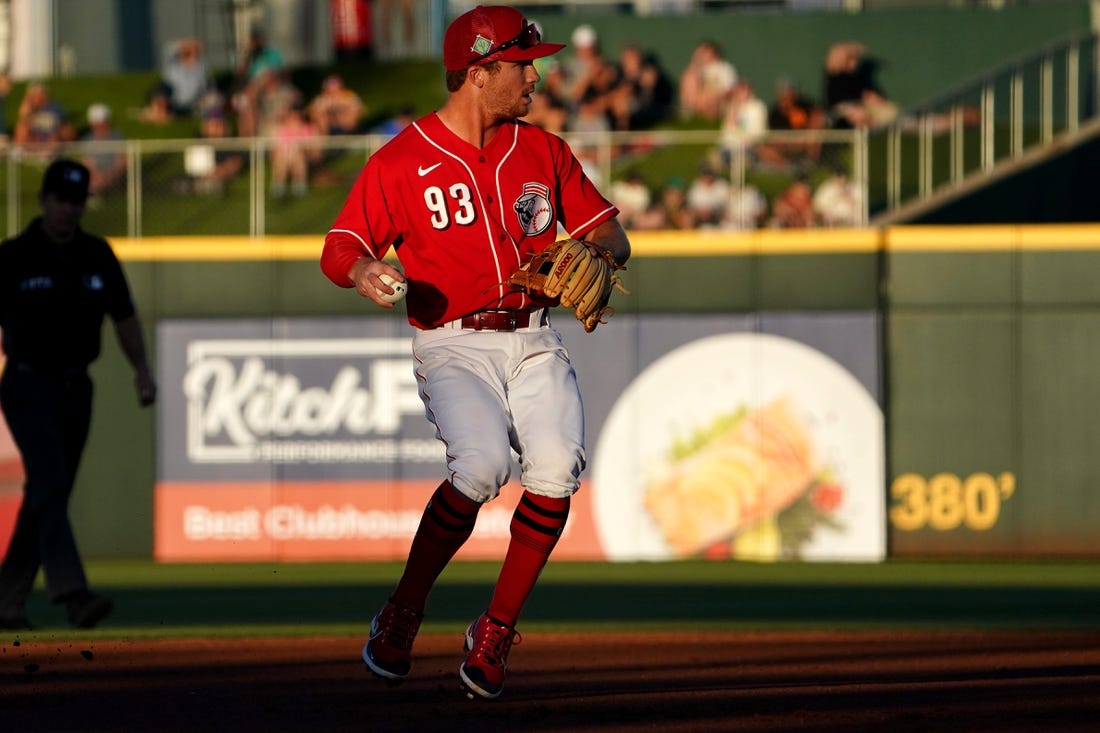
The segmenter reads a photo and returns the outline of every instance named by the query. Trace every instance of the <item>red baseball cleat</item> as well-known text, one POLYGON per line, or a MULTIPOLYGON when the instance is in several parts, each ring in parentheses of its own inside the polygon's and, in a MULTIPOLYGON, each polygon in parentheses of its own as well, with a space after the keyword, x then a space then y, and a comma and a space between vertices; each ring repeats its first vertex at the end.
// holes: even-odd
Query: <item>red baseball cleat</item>
POLYGON ((471 699, 476 695, 484 699, 496 699, 501 693, 507 666, 507 659, 512 645, 521 643, 521 635, 512 627, 499 623, 484 613, 467 628, 465 636, 465 648, 468 654, 459 671, 462 684, 471 699))
POLYGON ((369 669, 376 675, 383 678, 392 684, 400 684, 408 675, 410 670, 412 646, 423 617, 422 613, 389 602, 372 618, 370 636, 363 649, 362 657, 369 669))

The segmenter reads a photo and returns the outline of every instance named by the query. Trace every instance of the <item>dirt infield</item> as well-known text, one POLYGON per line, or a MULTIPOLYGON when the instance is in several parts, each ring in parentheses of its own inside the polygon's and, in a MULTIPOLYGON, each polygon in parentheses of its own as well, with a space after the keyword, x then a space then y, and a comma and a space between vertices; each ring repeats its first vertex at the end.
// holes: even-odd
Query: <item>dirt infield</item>
POLYGON ((395 689, 371 678, 359 659, 361 638, 158 640, 17 641, 8 631, 0 646, 0 729, 7 731, 445 731, 570 731, 574 733, 644 731, 882 730, 899 731, 1093 731, 1100 716, 1100 633, 1070 632, 789 632, 610 634, 530 633, 513 651, 505 695, 493 703, 468 701, 458 690, 456 670, 461 659, 460 636, 425 635, 418 639, 412 678, 395 689))

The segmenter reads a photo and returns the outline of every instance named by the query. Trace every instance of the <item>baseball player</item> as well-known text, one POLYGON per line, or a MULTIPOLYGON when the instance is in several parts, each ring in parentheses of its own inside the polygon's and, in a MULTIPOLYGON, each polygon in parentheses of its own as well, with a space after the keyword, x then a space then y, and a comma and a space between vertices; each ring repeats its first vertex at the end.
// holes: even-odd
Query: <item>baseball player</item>
POLYGON ((488 607, 466 630, 467 654, 458 673, 468 695, 492 700, 501 694, 510 647, 520 639, 515 627, 522 607, 563 530, 585 461, 583 408, 573 368, 558 332, 550 327, 548 309, 555 301, 508 286, 507 281, 532 255, 555 243, 559 228, 617 266, 628 260, 630 247, 614 207, 594 188, 564 140, 517 120, 528 112, 538 75, 532 61, 560 51, 564 45, 542 42, 538 29, 512 7, 478 7, 457 17, 445 31, 443 55, 449 98, 439 110, 416 121, 368 159, 326 238, 320 264, 329 279, 389 309, 392 289, 379 279, 384 274, 407 283, 407 318, 415 329, 412 347, 420 395, 439 439, 446 445, 446 477, 431 496, 415 535, 403 573, 389 599, 374 617, 362 656, 370 671, 396 685, 409 674, 412 648, 433 582, 472 533, 480 506, 494 499, 510 476, 513 449, 519 457, 523 493, 510 524, 511 540, 488 607), (405 273, 381 260, 393 247, 405 273))
POLYGON ((134 369, 138 400, 144 406, 154 402, 157 389, 147 362, 141 327, 121 266, 106 241, 82 231, 80 224, 89 190, 90 174, 84 164, 61 158, 46 168, 40 192, 41 214, 21 234, 0 244, 0 324, 6 361, 0 381, 0 404, 22 458, 26 476, 23 500, 0 574, 0 628, 29 628, 25 605, 40 566, 44 569, 49 600, 65 605, 70 625, 80 628, 95 627, 112 609, 111 599, 90 591, 68 517, 68 503, 90 425, 93 390, 87 367, 99 356, 103 318, 110 315, 122 350, 134 369))

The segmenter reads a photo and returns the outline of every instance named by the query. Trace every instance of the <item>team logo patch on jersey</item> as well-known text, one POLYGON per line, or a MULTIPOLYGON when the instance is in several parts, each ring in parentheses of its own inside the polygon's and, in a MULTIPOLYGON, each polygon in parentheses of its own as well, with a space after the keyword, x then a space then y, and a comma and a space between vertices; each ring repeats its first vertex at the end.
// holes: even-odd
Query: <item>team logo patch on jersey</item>
POLYGON ((31 291, 48 290, 54 287, 54 283, 53 278, 49 276, 35 276, 24 280, 20 282, 19 287, 21 291, 31 291))
POLYGON ((490 39, 484 37, 480 35, 477 35, 473 44, 470 50, 476 54, 481 55, 487 54, 491 49, 494 42, 490 39))
POLYGON ((524 184, 522 193, 515 203, 513 207, 517 214, 523 231, 529 236, 533 236, 541 234, 548 230, 555 220, 553 206, 550 200, 550 188, 543 184, 530 182, 524 184))

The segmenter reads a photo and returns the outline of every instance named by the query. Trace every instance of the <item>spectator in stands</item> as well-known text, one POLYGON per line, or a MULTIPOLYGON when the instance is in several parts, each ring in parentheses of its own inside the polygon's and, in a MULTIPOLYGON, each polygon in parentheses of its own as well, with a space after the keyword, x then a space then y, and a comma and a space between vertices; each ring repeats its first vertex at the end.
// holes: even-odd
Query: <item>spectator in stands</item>
POLYGON ((322 83, 321 90, 310 102, 308 108, 308 116, 319 135, 344 135, 359 132, 362 118, 366 110, 363 101, 355 91, 347 87, 342 76, 333 74, 326 77, 322 83))
POLYGON ((860 187, 850 180, 845 170, 841 167, 837 167, 831 176, 819 183, 813 194, 812 205, 823 226, 831 227, 854 227, 860 225, 863 219, 863 199, 860 187))
POLYGON ((62 143, 76 139, 76 131, 69 119, 68 113, 63 106, 53 100, 44 84, 35 82, 28 85, 18 109, 16 121, 13 132, 13 142, 17 145, 30 147, 45 160, 52 159, 62 143))
MULTIPOLYGON (((11 77, 6 73, 0 73, 0 112, 6 109, 6 101, 11 89, 11 77)), ((9 137, 9 129, 7 123, 7 119, 5 114, 0 113, 0 141, 5 140, 9 137)))
MULTIPOLYGON (((252 84, 252 91, 247 104, 237 106, 237 114, 238 134, 243 137, 260 136, 270 136, 276 122, 282 118, 284 112, 291 107, 302 103, 303 97, 302 92, 292 83, 288 70, 279 68, 265 70, 258 75, 252 84)), ((238 102, 242 101, 238 95, 238 102)))
POLYGON ((221 195, 230 182, 244 170, 246 159, 243 150, 225 148, 211 144, 232 137, 226 100, 219 93, 212 91, 205 94, 200 105, 201 122, 200 135, 203 141, 189 146, 184 152, 184 166, 188 176, 176 186, 177 192, 185 194, 192 192, 203 195, 221 195))
POLYGON ((612 128, 606 109, 606 99, 595 90, 591 89, 578 101, 575 112, 567 119, 566 127, 570 132, 583 133, 603 133, 610 132, 612 128))
POLYGON ((565 58, 562 63, 564 74, 564 85, 563 94, 566 104, 572 109, 588 94, 589 88, 595 85, 602 74, 606 74, 605 68, 608 64, 601 54, 596 31, 591 25, 583 24, 574 29, 571 38, 572 55, 565 58))
POLYGON ((810 130, 825 129, 827 120, 825 111, 812 99, 802 94, 796 83, 790 79, 783 78, 778 81, 776 87, 776 98, 769 110, 769 128, 777 130, 810 130))
POLYGON ((671 82, 654 55, 644 53, 638 44, 628 43, 621 49, 618 67, 618 82, 610 97, 615 130, 633 130, 648 129, 669 116, 672 103, 672 87, 671 82))
POLYGON ((833 128, 871 128, 889 124, 898 116, 897 105, 890 101, 874 80, 874 61, 867 57, 866 47, 855 42, 841 42, 830 47, 825 60, 825 94, 826 104, 833 128))
POLYGON ((580 163, 583 171, 593 185, 599 189, 603 189, 605 182, 605 176, 599 160, 600 146, 591 144, 578 143, 573 146, 574 155, 580 163))
POLYGON ((582 83, 572 84, 568 92, 571 102, 571 115, 565 127, 571 130, 611 130, 614 124, 613 115, 614 100, 619 82, 619 68, 597 54, 587 67, 587 74, 582 83), (596 117, 603 117, 602 122, 596 117))
POLYGON ((634 228, 636 219, 649 209, 652 202, 652 194, 640 170, 632 167, 622 179, 613 182, 609 190, 609 198, 619 210, 619 220, 626 229, 634 228))
POLYGON ((685 191, 686 185, 683 179, 676 175, 672 175, 666 181, 659 191, 657 197, 646 211, 636 217, 634 228, 648 230, 677 229, 691 229, 695 227, 695 222, 687 206, 685 191))
POLYGON ((700 117, 707 120, 715 121, 719 120, 730 91, 739 78, 734 64, 723 57, 721 49, 715 41, 705 40, 695 46, 688 64, 681 74, 679 82, 680 108, 682 117, 700 117))
POLYGON ((537 60, 542 62, 539 68, 540 80, 536 86, 537 94, 549 98, 552 106, 568 109, 571 101, 568 95, 568 79, 565 66, 553 57, 537 60))
POLYGON ((684 180, 678 176, 671 176, 661 192, 660 199, 666 215, 666 224, 667 228, 684 230, 695 228, 696 223, 687 205, 686 198, 686 186, 684 180))
POLYGON ((528 114, 522 119, 545 130, 559 134, 565 130, 570 112, 564 92, 565 82, 565 75, 562 65, 550 56, 540 60, 539 69, 540 77, 528 114))
POLYGON ((784 229, 805 228, 817 226, 819 222, 819 218, 813 207, 813 192, 808 180, 804 177, 800 176, 787 188, 779 194, 773 203, 772 214, 767 223, 769 228, 784 229))
POLYGON ((150 93, 148 104, 141 112, 141 120, 154 123, 164 123, 175 117, 188 117, 196 114, 199 101, 210 83, 201 43, 195 38, 182 38, 170 45, 159 82, 150 93))
POLYGON ((414 121, 415 117, 415 108, 411 105, 405 105, 394 114, 386 119, 375 128, 375 132, 383 135, 394 136, 414 121))
MULTIPOLYGON (((788 79, 781 79, 777 84, 775 100, 769 111, 768 124, 771 130, 807 131, 820 130, 827 127, 827 117, 824 110, 814 101, 801 93, 796 84, 788 79)), ((762 146, 759 150, 760 158, 773 165, 782 166, 794 158, 802 156, 812 162, 818 161, 821 151, 821 139, 810 139, 803 142, 778 143, 762 146)))
POLYGON ((691 183, 686 192, 686 204, 697 227, 704 228, 716 228, 725 217, 728 209, 731 191, 729 182, 718 174, 710 162, 703 162, 700 166, 696 177, 691 183))
POLYGON ((165 86, 159 84, 149 91, 147 105, 139 110, 138 118, 143 122, 156 125, 163 125, 168 123, 173 117, 169 107, 169 93, 165 86))
POLYGON ((197 111, 200 121, 200 135, 202 132, 202 125, 207 120, 213 117, 221 117, 226 120, 229 112, 228 105, 228 99, 216 88, 210 87, 200 98, 197 103, 197 111))
POLYGON ((762 227, 768 215, 768 207, 766 199, 760 191, 750 183, 742 186, 735 186, 731 189, 728 209, 722 223, 722 228, 737 231, 753 230, 762 227))
POLYGON ((768 113, 766 104, 756 95, 754 87, 747 79, 741 78, 730 89, 725 103, 721 123, 722 150, 725 160, 729 161, 742 154, 755 153, 755 146, 768 132, 767 119, 768 113))
POLYGON ((309 142, 318 134, 315 126, 306 118, 304 109, 298 104, 293 104, 282 112, 279 118, 272 127, 271 134, 274 139, 271 155, 271 195, 279 199, 286 194, 288 183, 291 194, 297 197, 304 196, 308 191, 309 165, 319 160, 320 150, 309 142))
POLYGON ((236 68, 237 77, 245 82, 257 79, 265 71, 285 68, 286 62, 281 52, 267 42, 265 34, 261 27, 256 26, 250 31, 245 48, 241 51, 236 68))
POLYGON ((233 99, 233 106, 237 114, 238 134, 244 137, 248 137, 260 134, 260 98, 273 75, 281 80, 284 76, 285 61, 280 51, 267 43, 264 33, 259 27, 254 27, 250 33, 246 47, 241 51, 235 71, 236 76, 237 92, 233 99))
POLYGON ((566 129, 569 113, 564 106, 556 105, 552 97, 544 94, 535 93, 532 97, 532 102, 527 115, 523 117, 523 121, 559 135, 566 129))
MULTIPOLYGON (((98 197, 119 189, 123 186, 127 170, 126 152, 120 147, 91 148, 80 160, 89 169, 89 204, 93 205, 98 197)), ((125 138, 112 126, 111 112, 107 104, 95 103, 87 109, 88 130, 80 140, 90 142, 118 142, 125 138)))

